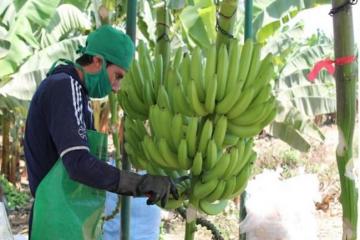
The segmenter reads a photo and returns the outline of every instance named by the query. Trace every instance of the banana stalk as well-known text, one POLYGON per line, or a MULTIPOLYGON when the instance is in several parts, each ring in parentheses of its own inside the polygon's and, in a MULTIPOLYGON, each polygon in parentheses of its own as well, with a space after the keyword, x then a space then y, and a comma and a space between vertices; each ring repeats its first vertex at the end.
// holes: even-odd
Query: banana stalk
POLYGON ((238 4, 238 0, 223 0, 220 5, 219 13, 217 17, 217 37, 216 41, 218 47, 224 44, 228 45, 230 39, 233 38, 233 29, 236 18, 236 13, 238 4))
POLYGON ((194 240, 196 229, 196 212, 197 210, 190 204, 187 209, 186 212, 186 218, 185 235, 185 240, 194 240))
POLYGON ((164 68, 163 76, 166 76, 165 71, 167 68, 170 56, 170 42, 169 35, 170 17, 168 12, 166 8, 166 4, 162 4, 164 5, 159 6, 156 11, 156 26, 157 24, 156 31, 156 39, 157 37, 155 51, 157 55, 162 55, 163 60, 164 68))
MULTIPOLYGON (((358 76, 356 72, 356 62, 344 65, 336 65, 336 72, 335 76, 336 80, 337 110, 337 122, 339 138, 339 142, 336 151, 336 158, 340 177, 341 189, 340 201, 343 209, 343 239, 352 240, 357 240, 357 231, 358 211, 357 207, 358 201, 358 190, 355 185, 356 178, 352 172, 356 159, 353 158, 353 138, 355 122, 356 106, 356 94, 355 90, 358 76)), ((342 57, 355 55, 354 50, 354 40, 353 31, 352 12, 351 5, 349 5, 333 15, 335 59, 342 57)), ((337 7, 345 2, 342 0, 333 0, 332 3, 333 8, 337 7)))

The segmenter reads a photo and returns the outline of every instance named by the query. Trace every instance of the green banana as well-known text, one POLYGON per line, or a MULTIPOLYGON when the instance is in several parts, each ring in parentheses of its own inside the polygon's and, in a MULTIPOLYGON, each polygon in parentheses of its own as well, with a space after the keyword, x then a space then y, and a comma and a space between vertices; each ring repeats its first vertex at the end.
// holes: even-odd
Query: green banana
MULTIPOLYGON (((206 152, 206 156, 204 164, 204 168, 207 170, 209 170, 213 168, 216 164, 218 160, 217 148, 214 140, 212 139, 211 139, 206 142, 208 142, 206 152)), ((200 151, 201 153, 201 149, 199 149, 200 151)))
POLYGON ((233 40, 230 42, 229 57, 230 61, 229 62, 229 73, 227 81, 226 89, 226 93, 229 93, 235 86, 236 88, 236 84, 239 72, 239 67, 241 51, 241 47, 237 40, 233 40))
POLYGON ((130 71, 126 75, 127 77, 129 73, 129 75, 130 79, 126 79, 132 84, 130 85, 134 85, 136 92, 137 96, 141 97, 142 95, 143 97, 143 91, 144 79, 143 74, 139 65, 139 62, 134 60, 130 71))
MULTIPOLYGON (((173 69, 174 68, 169 68, 167 71, 167 81, 165 82, 165 86, 166 90, 168 93, 172 93, 173 89, 174 89, 178 86, 177 85, 181 84, 182 79, 177 70, 173 69)), ((174 98, 173 94, 168 94, 171 106, 174 106, 174 98)))
POLYGON ((187 116, 194 116, 195 114, 191 105, 185 95, 181 86, 182 85, 177 85, 173 91, 174 106, 174 110, 176 113, 180 113, 187 116))
POLYGON ((224 141, 227 129, 227 116, 226 118, 223 114, 217 121, 215 124, 214 132, 213 137, 218 148, 222 148, 224 141))
POLYGON ((235 104, 240 97, 241 93, 239 89, 240 89, 240 86, 241 82, 237 82, 235 85, 221 101, 217 104, 215 109, 216 113, 220 114, 224 114, 228 113, 235 104))
POLYGON ((217 61, 217 66, 216 70, 218 83, 217 85, 217 89, 216 100, 220 101, 224 98, 226 90, 227 78, 229 70, 229 63, 228 54, 227 50, 226 45, 221 45, 217 61))
POLYGON ((208 82, 206 90, 205 102, 205 106, 206 110, 210 113, 212 113, 214 112, 216 101, 215 103, 216 98, 217 88, 217 75, 213 75, 210 79, 207 80, 208 82))
POLYGON ((240 150, 242 149, 239 149, 239 151, 237 163, 232 173, 234 174, 232 175, 237 175, 241 172, 243 168, 249 161, 251 157, 251 155, 255 153, 252 148, 253 144, 253 140, 252 139, 247 142, 246 141, 245 147, 243 151, 243 154, 240 155, 240 150))
POLYGON ((185 139, 182 139, 180 142, 178 149, 177 156, 178 161, 180 168, 186 170, 190 168, 191 167, 191 163, 189 157, 188 159, 187 148, 187 143, 185 139))
POLYGON ((245 167, 244 167, 240 173, 236 178, 236 185, 233 194, 230 195, 230 198, 232 198, 239 195, 240 193, 244 191, 247 185, 249 178, 250 178, 252 169, 254 164, 252 163, 254 162, 249 161, 245 167))
POLYGON ((249 70, 251 62, 252 56, 253 46, 254 44, 252 39, 247 39, 244 44, 242 48, 242 50, 240 58, 239 72, 238 77, 238 82, 242 82, 242 85, 240 89, 237 90, 241 91, 242 89, 243 84, 245 84, 247 75, 248 75, 249 70))
POLYGON ((201 152, 197 152, 195 155, 193 162, 193 164, 191 168, 191 171, 192 175, 196 176, 200 175, 202 170, 203 160, 201 152))
POLYGON ((234 192, 236 185, 236 178, 237 180, 236 176, 234 176, 229 179, 225 181, 225 188, 223 192, 221 197, 218 199, 222 200, 225 199, 229 199, 230 195, 234 192))
POLYGON ((271 84, 266 84, 268 85, 263 86, 257 96, 256 95, 250 105, 251 106, 256 106, 262 103, 267 101, 271 95, 271 93, 272 89, 271 84))
POLYGON ((195 47, 192 52, 191 63, 190 72, 191 80, 193 80, 195 84, 198 98, 201 102, 205 100, 205 92, 203 74, 202 70, 203 68, 201 50, 199 47, 195 47))
POLYGON ((276 110, 276 104, 275 97, 272 96, 267 102, 266 102, 264 111, 262 111, 261 115, 257 120, 255 124, 256 124, 260 123, 260 126, 263 127, 264 127, 261 123, 264 122, 265 119, 269 117, 268 116, 272 114, 273 111, 276 110))
POLYGON ((164 108, 170 110, 171 110, 171 107, 169 97, 167 92, 163 84, 159 88, 158 94, 157 97, 157 104, 160 108, 164 108))
POLYGON ((246 111, 240 116, 236 118, 230 120, 231 123, 236 125, 239 126, 255 125, 261 118, 263 113, 267 110, 266 107, 268 106, 267 102, 266 102, 259 105, 255 106, 254 107, 250 106, 247 111, 246 111))
POLYGON ((219 200, 223 193, 225 189, 226 183, 224 180, 219 180, 219 181, 216 187, 209 195, 205 197, 205 201, 206 200, 210 202, 213 202, 217 200, 219 200))
POLYGON ((122 91, 121 98, 121 106, 126 114, 131 118, 134 119, 142 120, 146 120, 147 119, 147 115, 140 113, 134 109, 133 108, 131 104, 128 96, 127 93, 123 92, 122 91))
POLYGON ((188 54, 186 54, 183 59, 183 60, 180 65, 179 70, 180 74, 182 77, 182 87, 183 89, 187 89, 187 86, 189 82, 191 79, 190 72, 191 62, 190 58, 188 54))
POLYGON ((253 89, 249 88, 249 89, 244 90, 241 94, 239 98, 234 105, 226 115, 229 119, 233 119, 241 115, 248 107, 252 101, 254 96, 255 92, 253 89))
POLYGON ((214 178, 223 178, 225 175, 226 177, 225 173, 230 163, 230 158, 229 154, 225 153, 224 153, 217 162, 214 167, 209 170, 206 171, 202 176, 202 181, 205 182, 206 182, 214 178))
POLYGON ((253 88, 255 92, 255 96, 256 96, 263 86, 267 85, 272 78, 273 80, 274 74, 274 67, 272 62, 273 60, 273 55, 270 53, 262 60, 258 74, 256 76, 256 82, 250 86, 249 87, 253 88))
POLYGON ((163 59, 161 54, 157 54, 155 57, 154 68, 155 68, 154 77, 154 90, 156 93, 158 92, 161 85, 163 85, 164 81, 163 76, 163 71, 164 66, 163 59))
POLYGON ((246 81, 244 85, 244 89, 245 89, 252 85, 257 79, 255 78, 258 73, 260 66, 261 49, 262 47, 260 43, 255 43, 253 46, 252 54, 251 59, 250 68, 246 78, 246 81))
POLYGON ((158 124, 160 124, 158 120, 160 114, 160 110, 158 105, 151 105, 149 111, 149 123, 151 131, 151 135, 152 137, 156 136, 158 137, 162 137, 161 134, 161 130, 159 129, 162 127, 158 124))
POLYGON ((177 158, 177 154, 174 153, 171 149, 165 138, 161 138, 158 143, 158 145, 159 151, 162 157, 167 164, 168 168, 175 169, 180 169, 177 158))
POLYGON ((175 114, 172 120, 170 133, 172 137, 174 147, 175 146, 179 146, 181 140, 184 136, 183 127, 183 116, 180 114, 175 114))
POLYGON ((206 110, 204 105, 200 102, 200 97, 199 99, 198 93, 196 89, 195 81, 193 80, 191 80, 188 85, 188 95, 190 99, 191 104, 193 109, 196 113, 196 114, 200 116, 204 116, 208 114, 208 113, 206 110))
POLYGON ((213 81, 213 76, 215 75, 216 67, 216 56, 217 52, 216 45, 212 44, 207 50, 206 56, 205 75, 205 89, 208 89, 209 82, 212 81, 213 81))
POLYGON ((210 194, 216 187, 219 181, 218 179, 211 179, 210 181, 203 183, 201 181, 197 181, 194 185, 192 190, 192 194, 195 198, 199 199, 202 199, 210 194))
POLYGON ((192 117, 189 121, 189 125, 187 126, 186 133, 186 138, 188 146, 188 153, 190 157, 194 157, 197 147, 197 136, 198 122, 198 118, 192 117))
POLYGON ((140 65, 143 70, 143 75, 145 80, 151 82, 152 85, 153 81, 154 75, 155 70, 151 60, 149 52, 144 42, 142 41, 138 43, 139 59, 140 65))
POLYGON ((229 121, 228 126, 229 133, 233 134, 239 137, 251 137, 255 136, 260 133, 261 129, 262 131, 262 126, 259 124, 256 125, 242 126, 237 125, 230 122, 229 121))
POLYGON ((205 200, 200 200, 199 205, 199 209, 200 207, 201 211, 209 215, 216 215, 223 211, 226 207, 228 202, 228 200, 221 200, 215 203, 211 203, 205 200))
POLYGON ((239 152, 237 147, 233 147, 230 151, 229 159, 230 161, 225 171, 224 175, 225 177, 223 178, 227 179, 231 178, 234 174, 233 173, 238 163, 238 158, 239 160, 238 154, 239 152))
POLYGON ((181 47, 179 48, 175 51, 175 56, 173 61, 173 65, 172 65, 174 69, 177 69, 180 65, 182 61, 183 57, 183 51, 181 47))
MULTIPOLYGON (((147 135, 146 135, 142 143, 145 152, 146 151, 150 157, 154 162, 162 167, 168 167, 168 164, 162 156, 156 145, 152 139, 147 135)), ((173 165, 172 167, 174 167, 173 165)))
POLYGON ((169 110, 165 109, 160 109, 160 113, 158 116, 157 121, 159 121, 160 129, 159 127, 160 135, 160 136, 164 137, 169 146, 171 147, 172 151, 176 151, 177 149, 177 145, 174 145, 170 129, 172 128, 172 122, 173 116, 171 112, 169 110))
MULTIPOLYGON (((181 207, 185 199, 185 195, 180 195, 178 200, 169 198, 166 203, 166 204, 163 208, 167 210, 171 210, 181 207)), ((155 203, 160 207, 161 207, 159 203, 155 203)))
POLYGON ((226 133, 223 144, 223 146, 222 144, 223 148, 230 147, 236 144, 237 144, 238 140, 239 142, 239 137, 228 133, 226 133))
POLYGON ((144 83, 144 87, 143 89, 144 93, 143 93, 145 101, 146 99, 147 104, 151 106, 151 105, 155 104, 156 100, 154 90, 152 85, 149 81, 145 81, 144 83))
POLYGON ((204 156, 206 155, 206 151, 208 146, 208 143, 211 138, 213 131, 213 126, 212 121, 208 119, 205 123, 202 129, 200 137, 198 151, 200 151, 203 155, 204 156))
POLYGON ((277 106, 275 106, 271 111, 269 114, 261 123, 262 128, 266 126, 272 122, 275 118, 277 114, 277 106))

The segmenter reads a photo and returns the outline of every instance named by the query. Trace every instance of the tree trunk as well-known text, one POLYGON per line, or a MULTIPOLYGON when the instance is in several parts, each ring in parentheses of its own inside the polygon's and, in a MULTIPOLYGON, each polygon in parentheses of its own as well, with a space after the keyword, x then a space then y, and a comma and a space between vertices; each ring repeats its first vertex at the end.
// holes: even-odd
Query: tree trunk
POLYGON ((8 110, 7 109, 3 109, 2 128, 3 139, 2 156, 1 173, 5 175, 6 178, 9 178, 10 156, 10 127, 11 123, 10 114, 8 110))
MULTIPOLYGON (((342 205, 343 213, 343 240, 353 240, 357 239, 357 213, 358 191, 355 186, 355 177, 353 172, 355 159, 353 159, 353 138, 356 112, 355 105, 355 89, 357 80, 357 76, 355 62, 343 65, 336 65, 336 71, 335 75, 336 79, 337 111, 337 121, 339 140, 336 152, 337 163, 340 177, 341 189, 340 201, 342 205)), ((333 15, 334 39, 335 59, 342 57, 355 55, 351 4, 333 15)), ((340 0, 333 0, 332 3, 333 9, 348 1, 340 0)))

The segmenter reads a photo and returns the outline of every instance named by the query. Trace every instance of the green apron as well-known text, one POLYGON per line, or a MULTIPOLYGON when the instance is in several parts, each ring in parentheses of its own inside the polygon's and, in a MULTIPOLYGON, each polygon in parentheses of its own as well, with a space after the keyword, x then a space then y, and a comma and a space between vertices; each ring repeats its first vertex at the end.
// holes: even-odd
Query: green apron
MULTIPOLYGON (((34 207, 32 227, 31 240, 58 240, 62 239, 67 240, 94 240, 101 239, 101 217, 103 213, 105 201, 105 191, 92 188, 70 179, 61 159, 59 159, 39 185, 36 192, 34 207)), ((87 134, 90 152, 99 159, 105 161, 107 157, 107 135, 94 131, 88 130, 87 134)))

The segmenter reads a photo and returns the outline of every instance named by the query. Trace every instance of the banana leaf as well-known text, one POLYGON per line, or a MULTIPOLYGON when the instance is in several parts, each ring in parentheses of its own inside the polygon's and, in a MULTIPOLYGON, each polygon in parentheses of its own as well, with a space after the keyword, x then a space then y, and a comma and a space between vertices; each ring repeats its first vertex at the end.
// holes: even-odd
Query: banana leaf
POLYGON ((299 11, 305 9, 311 8, 321 4, 329 4, 332 2, 329 0, 276 0, 272 1, 256 1, 256 7, 262 9, 261 11, 254 12, 253 29, 254 33, 257 33, 261 27, 265 26, 272 22, 277 21, 283 17, 283 15, 289 11, 297 10, 299 11))
POLYGON ((274 122, 269 126, 270 134, 275 137, 279 138, 297 150, 305 152, 309 150, 310 146, 310 140, 316 140, 322 142, 325 138, 321 131, 315 123, 307 116, 303 114, 296 108, 290 105, 285 106, 283 104, 278 107, 278 114, 274 122))
POLYGON ((90 0, 62 0, 62 3, 65 4, 71 4, 75 6, 81 10, 84 11, 88 8, 90 4, 90 0))
POLYGON ((179 17, 181 23, 184 30, 192 48, 195 44, 203 48, 208 48, 215 40, 216 35, 215 30, 215 26, 216 8, 212 1, 199 1, 195 6, 190 5, 183 9, 179 17))
POLYGON ((176 10, 184 8, 185 4, 185 0, 169 0, 168 3, 168 5, 167 5, 169 9, 176 10))
POLYGON ((327 114, 336 112, 336 98, 314 97, 309 96, 307 97, 296 97, 292 99, 291 100, 292 104, 301 112, 305 114, 306 116, 313 117, 319 115, 327 114))
POLYGON ((59 58, 63 58, 73 60, 76 58, 75 52, 79 44, 84 44, 86 38, 84 35, 79 37, 71 38, 52 45, 48 47, 37 52, 26 61, 21 67, 17 73, 12 75, 10 79, 0 86, 0 93, 4 96, 9 96, 14 97, 20 100, 29 101, 32 97, 35 91, 41 80, 45 78, 46 74, 53 63, 59 58))
POLYGON ((139 4, 140 6, 138 7, 142 10, 138 12, 138 28, 142 34, 147 40, 152 48, 155 46, 156 38, 155 34, 156 30, 156 26, 155 14, 154 12, 154 16, 152 10, 148 1, 143 1, 139 4))
POLYGON ((8 54, 11 44, 9 41, 2 39, 0 39, 0 59, 4 57, 8 54))
POLYGON ((27 110, 29 106, 29 102, 20 100, 14 97, 0 94, 0 112, 2 112, 1 109, 5 109, 9 110, 18 114, 23 118, 25 118, 27 113, 27 110))
POLYGON ((79 9, 72 5, 68 4, 61 4, 56 10, 56 12, 52 18, 48 26, 42 29, 41 34, 41 38, 40 42, 41 44, 41 48, 44 48, 60 41, 64 39, 72 32, 78 30, 82 31, 91 29, 91 22, 79 9))
POLYGON ((45 27, 49 22, 52 15, 53 15, 60 0, 31 0, 23 1, 17 0, 12 2, 16 10, 15 19, 8 25, 10 26, 9 33, 5 39, 12 43, 8 55, 0 60, 0 77, 14 73, 24 60, 32 54, 32 49, 37 48, 39 44, 34 35, 34 30, 38 27, 45 27))
POLYGON ((288 144, 292 147, 300 151, 304 152, 308 152, 311 146, 309 142, 302 135, 299 131, 292 127, 292 125, 284 123, 285 122, 276 122, 276 121, 271 124, 270 128, 270 132, 273 136, 278 138, 282 140, 288 144))

